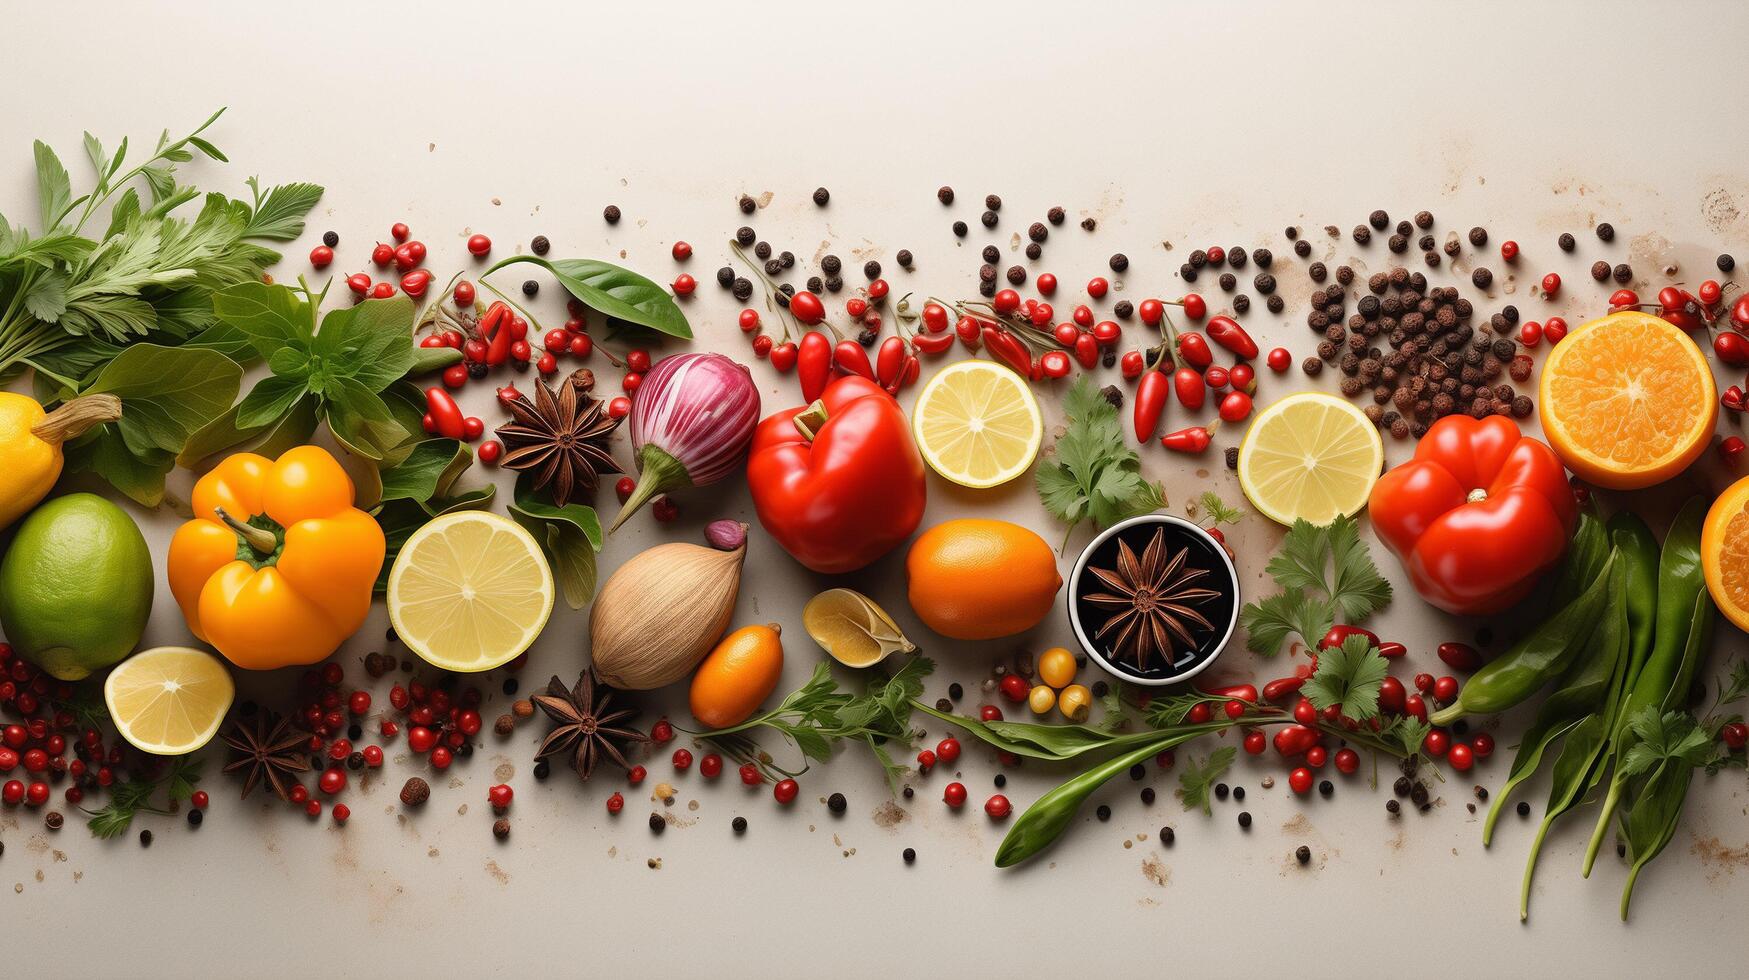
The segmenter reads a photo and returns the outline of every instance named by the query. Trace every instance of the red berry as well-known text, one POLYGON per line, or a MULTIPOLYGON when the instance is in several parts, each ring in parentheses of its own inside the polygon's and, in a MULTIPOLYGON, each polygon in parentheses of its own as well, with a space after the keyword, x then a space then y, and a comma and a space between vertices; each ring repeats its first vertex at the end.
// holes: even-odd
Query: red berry
POLYGON ((441 745, 433 748, 428 759, 435 769, 442 770, 447 769, 453 761, 453 752, 450 747, 441 745))
POLYGON ((934 751, 928 749, 924 749, 919 752, 916 758, 919 770, 923 773, 927 773, 933 768, 937 761, 937 757, 934 751))
POLYGON ((555 355, 549 351, 541 356, 536 362, 537 370, 544 375, 549 375, 555 373, 557 368, 557 361, 555 355))
POLYGON ((1054 295, 1058 284, 1057 278, 1052 273, 1041 273, 1036 277, 1035 284, 1040 294, 1046 296, 1054 295))
POLYGON ((944 763, 950 764, 956 761, 961 755, 961 745, 956 738, 951 737, 943 739, 939 742, 935 753, 936 757, 944 763))
POLYGON ((1156 755, 1155 760, 1157 767, 1164 769, 1169 769, 1175 764, 1175 756, 1172 750, 1168 749, 1162 751, 1156 755))
POLYGON ((1289 785, 1293 792, 1303 795, 1311 791, 1314 781, 1314 776, 1310 769, 1303 767, 1297 767, 1290 772, 1289 779, 1289 785))
POLYGON ((1311 768, 1322 768, 1328 760, 1328 750, 1320 745, 1315 745, 1307 749, 1305 756, 1307 765, 1311 768))
POLYGON ((948 327, 948 311, 938 303, 931 302, 925 304, 922 311, 922 322, 926 330, 931 333, 943 333, 948 327))
POLYGON ((631 407, 631 400, 623 396, 617 396, 608 403, 608 417, 617 419, 622 418, 629 414, 631 407))
POLYGON ((490 252, 492 244, 488 236, 481 234, 473 234, 467 241, 467 249, 473 256, 482 257, 490 252))
POLYGON ((378 242, 374 247, 371 258, 373 263, 379 268, 385 268, 393 262, 395 251, 393 247, 385 243, 378 242))
POLYGON ((825 307, 817 295, 805 290, 797 293, 789 299, 789 309, 801 323, 812 326, 821 323, 825 317, 825 307))
POLYGON ((1026 680, 1017 674, 1010 673, 1004 676, 1000 684, 1000 690, 1003 696, 1013 703, 1017 704, 1025 701, 1029 695, 1030 687, 1026 680))
POLYGON ((622 504, 624 503, 636 489, 636 482, 632 477, 622 477, 616 481, 615 489, 616 495, 622 504))
POLYGON ((672 258, 677 261, 685 261, 691 257, 693 250, 691 245, 684 241, 676 241, 671 249, 672 258))
POLYGON ((1430 673, 1422 672, 1414 675, 1413 679, 1413 683, 1416 689, 1424 695, 1432 693, 1435 681, 1434 677, 1430 673))
POLYGON ((1448 703, 1457 697, 1459 685, 1455 677, 1447 675, 1439 677, 1433 685, 1433 697, 1442 704, 1448 703))
POLYGON ((753 786, 763 782, 763 776, 756 765, 750 763, 742 765, 739 769, 739 776, 744 785, 753 786))
POLYGON ((1303 726, 1314 727, 1318 720, 1316 708, 1309 699, 1302 697, 1295 705, 1292 712, 1295 721, 1303 726))
POLYGON ((414 753, 422 754, 432 749, 436 742, 436 734, 431 728, 416 725, 408 730, 408 746, 414 753))
POLYGON ((1250 364, 1242 362, 1233 365, 1228 371, 1229 382, 1237 390, 1244 392, 1248 395, 1255 389, 1255 370, 1250 364))
POLYGON ((1451 743, 1449 734, 1442 729, 1435 729, 1428 732, 1424 739, 1423 747, 1428 754, 1435 757, 1442 757, 1446 755, 1450 748, 1451 743))
POLYGON ((643 765, 634 765, 627 773, 628 781, 633 785, 637 785, 642 783, 646 777, 647 771, 643 765))
POLYGON ((476 296, 476 288, 472 283, 466 280, 458 281, 452 291, 454 301, 458 307, 468 307, 474 303, 476 296))
POLYGON ((1291 366, 1292 357, 1289 351, 1284 348, 1277 347, 1269 351, 1266 362, 1269 368, 1276 373, 1282 373, 1288 370, 1291 366))
POLYGON ((1185 295, 1181 301, 1183 311, 1186 317, 1194 321, 1199 321, 1203 319, 1207 311, 1206 301, 1199 294, 1191 293, 1185 295))
POLYGON ((642 375, 635 372, 629 372, 622 377, 622 389, 628 394, 634 393, 642 382, 642 375))
POLYGON ((760 316, 756 310, 748 308, 741 311, 738 318, 739 327, 743 332, 750 333, 756 330, 760 324, 760 316))
POLYGON ((672 754, 671 761, 673 766, 676 770, 685 771, 691 767, 693 760, 692 753, 686 749, 682 748, 677 750, 672 754))
POLYGON ((799 786, 794 779, 787 778, 775 783, 773 790, 773 798, 782 805, 788 805, 794 802, 799 793, 799 786))
POLYGON ((384 754, 381 746, 371 745, 365 747, 362 752, 366 766, 370 768, 378 768, 382 765, 384 758, 384 754))
POLYGON ((406 223, 398 222, 391 226, 391 236, 397 242, 402 242, 406 241, 411 231, 406 223))
POLYGON ((1541 284, 1542 291, 1545 297, 1553 297, 1559 292, 1561 285, 1561 279, 1559 275, 1551 272, 1543 277, 1541 284))
POLYGON ((1243 702, 1236 700, 1229 700, 1223 706, 1223 710, 1226 716, 1230 719, 1236 719, 1240 717, 1245 713, 1246 707, 1243 702))
POLYGON ((998 706, 991 704, 987 704, 980 707, 980 719, 985 722, 994 721, 1000 721, 1005 719, 1001 710, 998 706))
POLYGON ((318 269, 324 268, 332 262, 334 255, 333 249, 325 245, 318 245, 311 250, 309 260, 312 266, 318 269))
POLYGON ((1553 316, 1544 321, 1542 332, 1545 339, 1552 345, 1558 344, 1566 335, 1568 327, 1563 317, 1553 316))
POLYGON ((652 517, 659 523, 668 523, 678 518, 680 512, 678 503, 668 495, 664 494, 657 497, 653 500, 650 508, 652 517))
POLYGON ((592 354, 593 342, 591 335, 578 333, 570 336, 564 348, 573 356, 586 359, 592 354))
POLYGON ((488 803, 496 811, 502 811, 509 807, 513 799, 513 789, 507 784, 498 784, 490 787, 488 791, 488 803))
POLYGON ((1749 742, 1749 726, 1741 722, 1731 722, 1721 727, 1720 738, 1728 748, 1734 751, 1743 749, 1749 742))
POLYGON ((1120 365, 1123 376, 1126 380, 1132 380, 1144 372, 1146 366, 1144 357, 1140 351, 1132 350, 1125 353, 1120 360, 1120 365))
POLYGON ((1338 771, 1344 774, 1353 774, 1358 770, 1360 763, 1360 757, 1354 749, 1344 748, 1337 752, 1334 758, 1334 762, 1338 771))
POLYGON ((336 766, 324 770, 318 780, 318 788, 326 795, 334 795, 344 790, 347 784, 347 778, 345 770, 336 766))
POLYGON ((1109 289, 1109 281, 1103 277, 1095 277, 1088 281, 1086 289, 1087 293, 1091 298, 1098 299, 1103 298, 1107 293, 1109 289))
POLYGON ((1164 315, 1164 305, 1157 299, 1150 298, 1142 300, 1137 309, 1139 315, 1143 323, 1150 326, 1157 326, 1161 321, 1164 315))
POLYGON ((1495 742, 1493 737, 1486 733, 1481 733, 1474 736, 1471 742, 1472 753, 1477 760, 1485 759, 1492 755, 1495 748, 1495 742))
POLYGON ((1428 715, 1424 701, 1421 695, 1408 695, 1405 699, 1404 714, 1426 722, 1428 715))
POLYGON ((487 465, 495 465, 501 457, 503 451, 502 444, 496 440, 486 440, 478 447, 477 455, 481 462, 487 465))
POLYGON ((1519 254, 1519 246, 1515 241, 1507 240, 1502 243, 1500 249, 1500 253, 1503 260, 1507 262, 1515 261, 1519 254))
POLYGON ((347 287, 357 295, 366 295, 372 287, 372 279, 364 273, 355 273, 347 277, 347 287))
POLYGON ((1261 731, 1251 731, 1245 735, 1243 745, 1246 752, 1252 755, 1260 755, 1267 749, 1267 738, 1261 731))
POLYGON ((1471 746, 1465 743, 1460 742, 1450 745, 1447 760, 1453 769, 1461 772, 1468 771, 1474 766, 1474 759, 1471 746))
POLYGON ((985 811, 989 818, 996 821, 1005 820, 1012 812, 1012 805, 1006 797, 1000 794, 990 796, 984 806, 985 811))
POLYGON ((876 279, 869 283, 866 291, 868 296, 872 299, 877 300, 883 299, 889 292, 889 284, 883 279, 876 279))
POLYGON ((958 809, 967 801, 967 791, 965 786, 958 782, 952 782, 945 787, 943 798, 944 803, 951 808, 958 809))
POLYGON ((696 279, 689 274, 682 273, 673 280, 672 287, 676 294, 682 296, 690 296, 696 289, 696 279))
POLYGON ((718 777, 722 771, 723 761, 720 755, 710 752, 699 761, 699 772, 706 778, 713 779, 718 777))
POLYGON ((993 297, 992 305, 997 314, 1006 315, 1014 312, 1020 307, 1020 298, 1018 293, 1011 289, 1002 289, 993 297))
POLYGON ((23 801, 26 790, 24 783, 18 780, 8 780, 0 790, 0 801, 9 806, 15 806, 23 801))
POLYGON ((338 824, 345 824, 348 820, 350 816, 350 809, 346 804, 340 803, 336 803, 331 811, 333 820, 338 824))
POLYGON ((611 814, 618 814, 623 810, 625 803, 623 795, 616 791, 606 800, 605 804, 607 811, 611 814))
POLYGON ((1540 343, 1542 336, 1542 326, 1535 320, 1525 322, 1520 326, 1519 337, 1520 342, 1527 348, 1534 348, 1540 343))

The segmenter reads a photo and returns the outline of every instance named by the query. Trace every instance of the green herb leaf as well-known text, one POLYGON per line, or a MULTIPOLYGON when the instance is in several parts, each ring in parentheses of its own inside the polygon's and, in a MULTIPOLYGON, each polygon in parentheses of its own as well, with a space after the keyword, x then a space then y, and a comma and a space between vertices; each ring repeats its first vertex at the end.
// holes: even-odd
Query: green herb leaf
POLYGON ((101 427, 104 432, 115 429, 131 451, 140 456, 156 449, 173 455, 181 451, 192 434, 226 411, 238 392, 242 370, 234 361, 214 351, 194 348, 175 348, 143 343, 129 346, 100 372, 83 393, 110 393, 123 401, 123 416, 119 421, 101 427))
POLYGON ((1240 620, 1247 633, 1247 648, 1257 653, 1272 655, 1278 652, 1283 642, 1291 635, 1298 634, 1308 646, 1322 637, 1334 623, 1335 609, 1329 600, 1309 594, 1302 590, 1290 590, 1246 605, 1241 611, 1240 620))
POLYGON ((127 831, 136 815, 143 812, 169 814, 168 804, 185 801, 191 798, 200 777, 200 763, 186 758, 180 758, 173 762, 167 772, 156 779, 138 779, 118 781, 111 786, 109 803, 97 811, 86 810, 88 817, 87 826, 93 836, 102 839, 114 838, 127 831), (152 798, 161 788, 166 792, 167 806, 159 807, 152 805, 152 798))
POLYGON ((575 503, 557 507, 537 496, 532 488, 532 482, 526 476, 518 479, 513 503, 507 508, 511 516, 533 534, 547 556, 566 602, 573 609, 583 609, 593 595, 596 582, 596 554, 602 546, 602 528, 594 508, 575 503))
MULTIPOLYGON (((414 306, 410 297, 399 295, 394 298, 371 300, 325 314, 312 348, 324 377, 350 377, 372 391, 379 391, 406 375, 415 363, 412 336, 414 306)), ((451 354, 459 356, 459 352, 449 349, 451 354)))
POLYGON ((275 376, 266 377, 256 385, 236 408, 235 427, 244 430, 254 430, 262 428, 279 419, 307 394, 308 389, 302 377, 275 376))
POLYGON ((1158 509, 1165 502, 1162 488, 1141 477, 1139 456, 1126 445, 1117 412, 1087 377, 1079 378, 1063 401, 1068 423, 1054 447, 1055 459, 1041 461, 1035 469, 1035 483, 1044 507, 1072 529, 1088 516, 1104 528, 1126 518, 1158 509))
POLYGON ((530 263, 548 270, 570 294, 587 306, 607 316, 652 329, 672 337, 691 340, 693 334, 685 316, 666 288, 634 272, 605 262, 586 259, 565 259, 550 261, 532 256, 513 256, 494 265, 482 275, 482 279, 494 272, 516 263, 530 263))
POLYGON ((244 334, 261 357, 268 358, 286 346, 308 353, 312 342, 312 315, 307 300, 288 287, 257 282, 240 282, 214 293, 213 301, 216 318, 244 334))
POLYGON ((1365 636, 1349 636, 1339 647, 1319 651, 1318 668, 1300 691, 1319 710, 1337 705, 1343 716, 1363 722, 1377 716, 1379 691, 1388 671, 1388 663, 1365 636))
POLYGON ((1691 714, 1676 711, 1659 714, 1655 705, 1648 705, 1628 720, 1639 741, 1626 751, 1619 765, 1621 776, 1634 776, 1646 772, 1665 760, 1672 760, 1690 767, 1705 766, 1710 758, 1712 741, 1707 732, 1697 725, 1691 714))
POLYGON ((1336 620, 1356 623, 1389 603, 1391 596, 1390 584, 1378 572, 1352 518, 1340 516, 1329 525, 1318 526, 1301 519, 1290 528, 1278 552, 1265 568, 1284 592, 1246 605, 1240 616, 1249 633, 1248 647, 1257 653, 1273 654, 1290 633, 1297 633, 1306 645, 1315 644, 1336 620))
POLYGON ((34 147, 42 228, 47 232, 55 229, 72 203, 70 179, 68 173, 53 149, 41 140, 36 140, 34 147))
MULTIPOLYGON (((263 196, 260 192, 257 177, 250 177, 247 182, 257 197, 244 232, 246 237, 278 241, 290 241, 302 234, 305 226, 304 218, 313 208, 323 194, 323 187, 309 183, 293 183, 274 187, 263 196)), ((195 143, 205 151, 211 147, 203 142, 195 143)), ((224 160, 215 149, 210 152, 217 159, 224 160)))
POLYGON ((1199 499, 1206 517, 1214 525, 1237 523, 1244 515, 1238 508, 1230 507, 1213 491, 1205 491, 1199 499))
POLYGON ((1345 622, 1358 622, 1387 605, 1392 595, 1390 584, 1379 572, 1366 547, 1360 540, 1357 524, 1352 517, 1338 517, 1328 528, 1328 542, 1333 568, 1333 577, 1327 591, 1345 622))
POLYGON ((1213 813, 1209 801, 1211 788, 1229 769, 1236 755, 1236 750, 1230 745, 1215 750, 1201 764, 1189 759, 1179 777, 1179 794, 1187 811, 1200 807, 1206 815, 1213 813))
POLYGON ((404 499, 422 502, 447 496, 456 478, 471 465, 473 456, 468 447, 458 439, 426 439, 416 443, 407 457, 395 466, 382 469, 380 501, 404 499))

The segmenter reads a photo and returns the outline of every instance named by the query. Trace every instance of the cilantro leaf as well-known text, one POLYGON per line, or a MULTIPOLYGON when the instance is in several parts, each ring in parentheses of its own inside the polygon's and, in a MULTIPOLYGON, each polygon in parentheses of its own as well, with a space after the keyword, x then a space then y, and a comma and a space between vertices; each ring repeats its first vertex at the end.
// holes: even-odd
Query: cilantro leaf
POLYGON ((1254 652, 1269 655, 1276 654, 1288 636, 1298 634, 1307 645, 1315 642, 1334 625, 1334 607, 1329 600, 1313 596, 1302 590, 1290 590, 1246 605, 1241 611, 1240 620, 1248 635, 1247 647, 1254 652))
POLYGON ((1158 509, 1165 502, 1162 488, 1141 476, 1139 456, 1125 444, 1118 412, 1088 378, 1082 376, 1069 391, 1063 403, 1068 425, 1054 447, 1055 459, 1041 462, 1035 472, 1035 483, 1044 507, 1072 530, 1089 516, 1100 526, 1108 526, 1126 518, 1158 509))
POLYGON ((1638 740, 1624 755, 1619 768, 1623 776, 1638 775, 1667 760, 1675 761, 1690 766, 1704 766, 1709 762, 1713 740, 1687 712, 1670 712, 1660 715, 1654 705, 1648 705, 1628 721, 1638 740))
POLYGON ((1243 517, 1243 512, 1237 508, 1228 506, 1219 496, 1212 491, 1205 491, 1199 499, 1207 518, 1215 525, 1236 523, 1243 517))
POLYGON ((1336 519, 1327 529, 1327 542, 1333 567, 1333 577, 1326 591, 1345 620, 1358 621, 1388 604, 1391 598, 1391 587, 1378 571, 1359 535, 1357 523, 1350 517, 1343 516, 1336 519))
POLYGON ((1343 715, 1356 721, 1365 721, 1377 716, 1379 690, 1388 670, 1388 663, 1365 636, 1349 636, 1341 646, 1321 651, 1317 669, 1300 691, 1320 710, 1338 705, 1343 715))
POLYGON ((1209 798, 1211 788, 1229 769, 1236 755, 1236 749, 1230 745, 1214 750, 1202 764, 1190 759, 1179 776, 1180 787, 1179 794, 1186 810, 1201 808, 1206 815, 1212 813, 1209 798))

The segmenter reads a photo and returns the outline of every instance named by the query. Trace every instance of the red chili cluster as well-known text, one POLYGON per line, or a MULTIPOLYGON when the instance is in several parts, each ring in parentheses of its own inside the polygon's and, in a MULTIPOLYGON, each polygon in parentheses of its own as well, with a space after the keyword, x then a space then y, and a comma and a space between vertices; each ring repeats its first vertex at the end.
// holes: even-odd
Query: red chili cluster
MULTIPOLYGON (((1202 321, 1207 314, 1206 300, 1193 292, 1176 301, 1144 299, 1136 309, 1144 325, 1164 328, 1161 343, 1150 351, 1130 350, 1121 358, 1124 378, 1138 382, 1132 409, 1136 438, 1144 442, 1152 438, 1171 398, 1191 412, 1200 411, 1213 397, 1219 422, 1236 423, 1250 417, 1257 378, 1253 363, 1261 350, 1239 322, 1226 314, 1208 317, 1205 332, 1179 332, 1166 311, 1167 305, 1177 305, 1191 321, 1202 321), (1215 364, 1216 346, 1234 357, 1230 365, 1215 364)), ((1179 429, 1161 436, 1163 447, 1192 455, 1207 451, 1217 423, 1179 429)), ((1292 357, 1284 347, 1270 350, 1265 363, 1278 374, 1290 368, 1292 357)))
POLYGON ((22 768, 22 778, 8 778, 0 788, 0 802, 9 807, 21 804, 37 808, 49 802, 51 785, 73 780, 62 793, 69 804, 80 805, 87 794, 111 786, 126 757, 121 741, 106 746, 102 733, 91 727, 80 729, 76 714, 69 708, 74 692, 71 683, 56 680, 17 656, 11 646, 0 641, 0 707, 11 721, 0 728, 0 775, 9 775, 22 768), (70 748, 74 758, 66 759, 70 748))
POLYGON ((908 300, 901 300, 894 313, 896 333, 882 342, 872 363, 866 349, 874 345, 886 321, 883 311, 891 286, 877 277, 858 295, 845 302, 845 312, 858 332, 852 340, 828 320, 826 308, 818 296, 808 290, 784 295, 783 304, 800 325, 813 329, 802 331, 799 341, 792 341, 787 321, 781 323, 780 339, 774 342, 757 310, 746 307, 738 317, 742 331, 753 335, 751 345, 756 357, 768 359, 779 373, 797 372, 804 401, 813 402, 834 378, 855 374, 877 383, 893 395, 915 383, 920 375, 919 352, 938 353, 951 345, 951 337, 944 342, 935 340, 929 324, 945 321, 945 312, 938 314, 927 305, 922 316, 924 330, 905 329, 920 318, 908 310, 908 300))

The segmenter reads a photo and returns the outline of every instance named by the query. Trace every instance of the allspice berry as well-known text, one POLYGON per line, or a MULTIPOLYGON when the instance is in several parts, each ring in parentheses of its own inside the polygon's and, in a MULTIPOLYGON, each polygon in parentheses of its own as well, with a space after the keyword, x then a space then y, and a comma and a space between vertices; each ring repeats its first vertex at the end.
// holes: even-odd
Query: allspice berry
POLYGON ((531 700, 527 699, 519 699, 512 704, 512 713, 518 718, 528 718, 533 716, 535 709, 531 700))
POLYGON ((495 820, 492 827, 492 831, 495 838, 501 841, 507 839, 510 834, 511 827, 510 822, 507 818, 500 818, 495 820))
POLYGON ((430 796, 430 788, 428 784, 423 778, 415 776, 408 779, 400 792, 400 800, 404 806, 413 807, 418 807, 426 803, 430 796))
POLYGON ((507 736, 513 733, 515 728, 515 720, 513 716, 509 714, 503 714, 498 717, 494 724, 494 730, 497 735, 502 736, 507 736))

